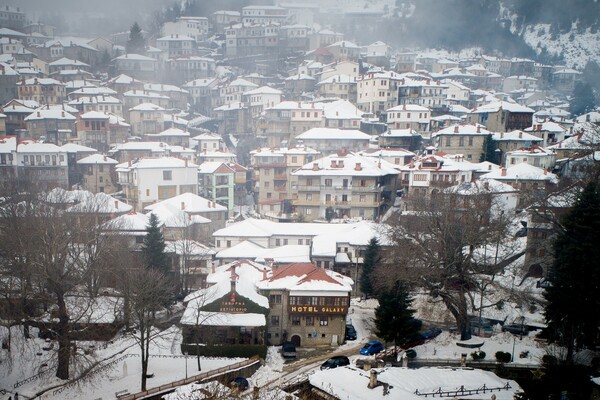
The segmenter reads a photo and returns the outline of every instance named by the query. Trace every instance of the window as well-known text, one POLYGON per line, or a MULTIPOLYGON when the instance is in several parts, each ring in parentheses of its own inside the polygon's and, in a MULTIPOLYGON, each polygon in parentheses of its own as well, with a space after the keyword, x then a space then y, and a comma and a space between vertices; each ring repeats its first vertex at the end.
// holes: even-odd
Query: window
POLYGON ((282 296, 280 295, 270 295, 269 298, 269 303, 274 304, 281 304, 282 300, 282 296))
POLYGON ((164 172, 163 170, 163 180, 167 180, 168 181, 172 180, 172 171, 169 171, 165 170, 164 172))
POLYGON ((272 314, 271 319, 271 325, 274 326, 279 326, 279 316, 273 316, 272 314))
POLYGON ((297 316, 295 315, 291 317, 291 322, 293 326, 300 326, 301 324, 301 320, 300 316, 297 316))
POLYGON ((314 326, 314 317, 312 316, 306 316, 305 318, 305 322, 306 326, 314 326))
POLYGON ((319 319, 319 325, 322 326, 328 326, 328 316, 320 316, 319 319))
POLYGON ((330 187, 332 186, 332 179, 328 179, 330 178, 326 179, 325 178, 324 184, 325 182, 325 186, 330 187))
POLYGON ((460 147, 464 147, 464 137, 460 137, 459 140, 459 145, 460 147))
POLYGON ((471 146, 473 146, 473 137, 469 137, 468 141, 468 145, 471 146))
POLYGON ((451 139, 452 138, 448 137, 446 139, 446 146, 451 146, 451 139))

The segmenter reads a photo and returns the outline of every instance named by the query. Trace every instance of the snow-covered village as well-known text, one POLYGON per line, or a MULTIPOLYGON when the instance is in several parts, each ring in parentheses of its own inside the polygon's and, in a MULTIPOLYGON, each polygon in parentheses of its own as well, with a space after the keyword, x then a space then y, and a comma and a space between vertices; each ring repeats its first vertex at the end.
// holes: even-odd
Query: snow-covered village
POLYGON ((600 3, 595 0, 218 0, 0 0, 0 400, 140 400, 360 400, 445 398, 491 400, 600 400, 600 3))

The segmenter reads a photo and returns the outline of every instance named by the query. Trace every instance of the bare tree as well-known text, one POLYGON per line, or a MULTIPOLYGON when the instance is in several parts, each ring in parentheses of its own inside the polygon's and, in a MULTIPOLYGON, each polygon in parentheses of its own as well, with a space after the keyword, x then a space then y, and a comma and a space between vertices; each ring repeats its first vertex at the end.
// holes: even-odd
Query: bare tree
POLYGON ((461 332, 461 338, 465 340, 470 338, 470 325, 469 312, 476 310, 483 304, 476 305, 473 293, 484 292, 493 280, 493 276, 522 254, 510 247, 502 246, 504 251, 500 252, 500 243, 508 244, 513 238, 509 216, 499 211, 493 196, 486 192, 472 193, 466 196, 448 191, 428 198, 409 198, 412 211, 394 215, 389 221, 388 237, 394 245, 388 248, 384 255, 383 261, 376 271, 376 285, 383 286, 393 284, 399 281, 406 281, 409 286, 425 289, 432 298, 441 300, 454 318, 461 332))
POLYGON ((142 373, 141 378, 141 391, 146 390, 146 385, 150 352, 150 348, 153 342, 161 336, 161 332, 155 327, 159 321, 158 312, 163 310, 171 296, 172 288, 167 278, 161 272, 151 269, 145 269, 140 262, 138 265, 129 266, 130 268, 125 278, 129 281, 128 285, 130 298, 128 303, 130 316, 135 327, 132 332, 132 336, 140 348, 141 354, 142 373))
MULTIPOLYGON (((3 278, 16 277, 19 281, 21 307, 17 310, 24 318, 49 329, 58 342, 56 376, 61 379, 68 379, 70 375, 70 362, 75 353, 72 343, 77 322, 87 314, 101 281, 93 277, 105 264, 107 256, 110 252, 110 241, 99 233, 95 219, 81 218, 67 211, 72 202, 72 193, 58 190, 47 193, 31 191, 18 194, 7 200, 2 209, 0 246, 3 264, 3 278), (89 305, 70 308, 67 299, 73 295, 82 296, 89 305), (83 289, 87 286, 95 288, 91 292, 83 289), (47 314, 40 313, 39 305, 47 314)), ((91 196, 86 199, 85 209, 89 214, 100 213, 105 205, 97 202, 97 198, 91 196)))

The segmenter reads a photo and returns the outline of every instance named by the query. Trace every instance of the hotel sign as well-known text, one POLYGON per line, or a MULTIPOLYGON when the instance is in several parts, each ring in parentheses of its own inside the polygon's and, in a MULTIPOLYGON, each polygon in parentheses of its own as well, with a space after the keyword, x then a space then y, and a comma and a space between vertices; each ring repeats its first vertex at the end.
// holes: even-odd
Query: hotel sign
POLYGON ((247 307, 245 303, 243 302, 236 302, 234 298, 233 301, 222 301, 219 310, 219 312, 228 313, 246 313, 247 311, 247 307))
POLYGON ((291 313, 316 314, 347 314, 348 310, 348 306, 324 306, 302 305, 288 305, 288 312, 291 313))

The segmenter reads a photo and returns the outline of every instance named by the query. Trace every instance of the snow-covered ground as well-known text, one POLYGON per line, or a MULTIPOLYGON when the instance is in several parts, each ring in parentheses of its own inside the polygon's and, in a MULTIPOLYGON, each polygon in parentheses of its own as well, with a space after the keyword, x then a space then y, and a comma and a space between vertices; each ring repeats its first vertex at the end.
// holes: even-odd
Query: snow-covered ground
MULTIPOLYGON (((41 396, 42 399, 115 399, 115 393, 124 390, 134 393, 140 390, 141 370, 140 351, 132 337, 125 337, 104 348, 105 342, 77 342, 80 348, 90 350, 93 345, 95 349, 87 356, 94 361, 106 360, 98 365, 95 370, 100 372, 91 374, 89 378, 60 392, 55 389, 50 390, 41 396)), ((1 357, 3 367, 0 370, 0 388, 12 391, 30 397, 42 390, 65 383, 54 376, 55 352, 41 350, 47 345, 45 341, 37 338, 24 340, 19 328, 13 326, 13 352, 10 356, 7 351, 2 350, 1 357), (35 375, 42 370, 48 371, 42 377, 15 389, 14 384, 18 381, 35 375), (46 362, 48 367, 41 367, 46 362)), ((155 376, 147 380, 147 387, 150 388, 181 379, 186 378, 186 363, 188 377, 198 373, 196 358, 193 356, 183 357, 180 351, 181 333, 180 328, 172 327, 162 333, 160 337, 151 345, 149 367, 148 373, 155 376)), ((201 358, 202 372, 216 369, 244 360, 240 358, 201 358)))
MULTIPOLYGON (((495 352, 500 351, 507 352, 513 354, 513 344, 514 346, 514 362, 520 364, 541 364, 541 360, 543 355, 547 354, 547 345, 538 343, 534 340, 533 333, 527 336, 520 337, 507 332, 497 332, 492 337, 486 338, 480 338, 484 343, 480 350, 486 353, 485 361, 496 361, 495 356, 495 352), (521 358, 520 355, 527 351, 527 356, 521 358)), ((466 353, 471 361, 470 353, 478 350, 460 347, 456 344, 460 339, 460 335, 451 333, 444 331, 436 338, 424 344, 414 348, 417 354, 417 359, 431 359, 460 360, 462 354, 466 353)))

